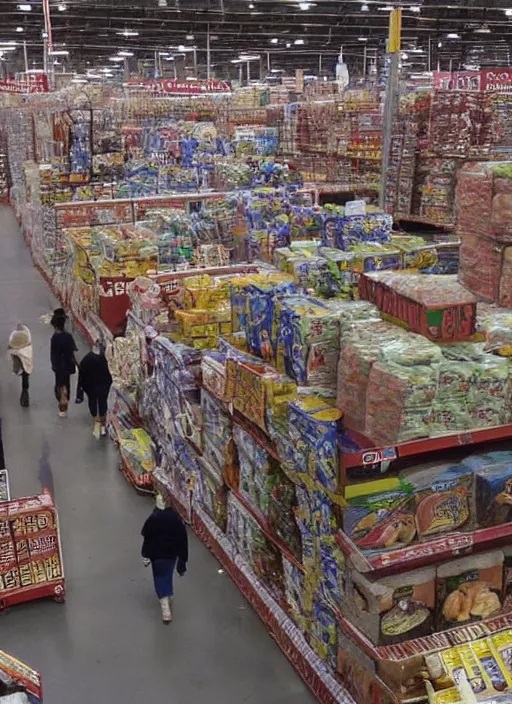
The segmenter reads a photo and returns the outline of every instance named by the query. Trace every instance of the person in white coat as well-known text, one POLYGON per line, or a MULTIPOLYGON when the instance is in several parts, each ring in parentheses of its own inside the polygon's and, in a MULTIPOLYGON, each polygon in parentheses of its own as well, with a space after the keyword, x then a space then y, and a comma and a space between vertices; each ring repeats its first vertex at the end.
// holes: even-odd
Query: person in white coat
POLYGON ((19 323, 9 337, 8 350, 12 363, 12 369, 14 374, 21 376, 22 384, 22 389, 20 399, 20 403, 22 407, 29 407, 29 377, 33 370, 33 350, 30 330, 24 325, 19 323))

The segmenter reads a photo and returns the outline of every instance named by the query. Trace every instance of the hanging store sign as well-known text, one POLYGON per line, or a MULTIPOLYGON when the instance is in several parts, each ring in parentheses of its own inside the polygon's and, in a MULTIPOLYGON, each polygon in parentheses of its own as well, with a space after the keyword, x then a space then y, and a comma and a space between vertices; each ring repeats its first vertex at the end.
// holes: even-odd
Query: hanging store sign
POLYGON ((482 72, 478 71, 461 71, 457 72, 438 72, 434 73, 434 88, 444 90, 480 91, 483 90, 482 83, 482 72))
POLYGON ((512 69, 506 68, 501 69, 485 69, 478 71, 438 72, 434 73, 434 88, 442 90, 486 92, 512 92, 512 69))
POLYGON ((512 69, 506 68, 501 69, 486 69, 481 71, 482 75, 483 90, 487 92, 512 92, 512 69))
POLYGON ((216 80, 200 81, 185 81, 165 79, 159 79, 159 80, 139 82, 132 82, 127 85, 131 88, 141 88, 149 91, 155 95, 179 94, 184 95, 201 95, 231 92, 231 86, 229 82, 216 80))
POLYGON ((27 94, 48 92, 48 77, 44 74, 30 74, 20 79, 8 78, 0 81, 0 92, 18 94, 27 94))

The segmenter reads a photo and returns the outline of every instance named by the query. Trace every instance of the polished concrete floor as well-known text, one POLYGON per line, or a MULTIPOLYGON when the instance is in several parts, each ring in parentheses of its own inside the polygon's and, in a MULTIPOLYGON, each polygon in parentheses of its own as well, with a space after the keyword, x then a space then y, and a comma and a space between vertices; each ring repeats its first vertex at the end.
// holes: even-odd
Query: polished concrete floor
MULTIPOLYGON (((65 605, 43 600, 14 607, 0 617, 0 648, 18 657, 43 673, 45 704, 154 704, 161 701, 176 704, 309 704, 315 701, 254 613, 225 574, 219 574, 219 564, 192 534, 189 573, 176 583, 175 618, 170 628, 162 625, 148 570, 143 569, 139 555, 141 526, 153 503, 135 494, 117 470, 116 450, 109 441, 95 442, 90 432, 86 405, 72 407, 68 420, 58 418, 52 390, 53 381, 49 363, 50 328, 39 320, 56 305, 50 291, 33 266, 11 210, 3 207, 0 211, 0 349, 5 351, 9 333, 19 320, 31 327, 36 365, 31 380, 31 407, 27 410, 19 407, 19 380, 12 375, 6 354, 0 353, 0 414, 3 424, 5 452, 13 497, 38 493, 42 483, 53 481, 60 519, 68 593, 65 605)), ((87 350, 84 339, 76 337, 81 354, 87 350)))

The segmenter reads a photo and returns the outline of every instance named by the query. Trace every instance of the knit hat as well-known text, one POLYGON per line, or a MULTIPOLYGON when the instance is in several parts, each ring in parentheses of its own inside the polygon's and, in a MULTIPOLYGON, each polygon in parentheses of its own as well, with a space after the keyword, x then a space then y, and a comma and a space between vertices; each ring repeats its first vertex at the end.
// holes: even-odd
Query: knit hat
POLYGON ((15 329, 11 334, 9 338, 8 349, 11 358, 19 360, 16 364, 13 360, 13 370, 17 375, 24 371, 30 375, 33 370, 33 350, 31 338, 31 334, 28 328, 22 324, 18 324, 15 329), (19 367, 20 363, 22 368, 19 367))
POLYGON ((22 324, 18 324, 15 329, 11 334, 9 338, 9 350, 19 350, 23 348, 27 347, 31 345, 31 334, 28 328, 22 324))
POLYGON ((164 510, 168 507, 167 506, 166 502, 162 494, 158 493, 156 495, 155 502, 156 508, 160 510, 164 510))

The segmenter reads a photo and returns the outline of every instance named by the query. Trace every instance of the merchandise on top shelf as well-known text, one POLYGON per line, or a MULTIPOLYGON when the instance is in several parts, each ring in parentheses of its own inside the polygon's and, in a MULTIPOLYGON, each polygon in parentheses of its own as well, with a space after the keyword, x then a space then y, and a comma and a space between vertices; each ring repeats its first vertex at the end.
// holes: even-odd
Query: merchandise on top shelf
POLYGON ((377 305, 384 316, 403 325, 414 332, 420 333, 435 341, 451 341, 469 339, 475 333, 476 317, 476 298, 459 284, 455 277, 441 276, 426 276, 404 273, 379 272, 374 274, 366 274, 361 277, 360 288, 361 297, 377 305))

